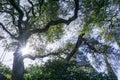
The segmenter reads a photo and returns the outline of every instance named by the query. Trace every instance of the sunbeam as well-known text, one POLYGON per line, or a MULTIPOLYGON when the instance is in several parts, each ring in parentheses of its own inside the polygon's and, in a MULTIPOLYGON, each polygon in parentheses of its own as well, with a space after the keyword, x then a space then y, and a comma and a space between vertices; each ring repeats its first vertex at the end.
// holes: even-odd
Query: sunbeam
POLYGON ((22 48, 21 47, 21 51, 23 55, 30 54, 34 51, 33 50, 28 43, 27 45, 22 48))

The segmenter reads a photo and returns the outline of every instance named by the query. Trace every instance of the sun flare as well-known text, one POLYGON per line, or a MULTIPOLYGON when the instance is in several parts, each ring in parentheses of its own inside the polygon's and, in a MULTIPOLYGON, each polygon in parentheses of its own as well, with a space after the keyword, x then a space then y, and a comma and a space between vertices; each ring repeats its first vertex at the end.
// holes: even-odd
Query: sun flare
POLYGON ((30 54, 34 51, 33 50, 30 46, 29 48, 29 45, 24 46, 26 47, 21 48, 21 51, 23 55, 30 54))

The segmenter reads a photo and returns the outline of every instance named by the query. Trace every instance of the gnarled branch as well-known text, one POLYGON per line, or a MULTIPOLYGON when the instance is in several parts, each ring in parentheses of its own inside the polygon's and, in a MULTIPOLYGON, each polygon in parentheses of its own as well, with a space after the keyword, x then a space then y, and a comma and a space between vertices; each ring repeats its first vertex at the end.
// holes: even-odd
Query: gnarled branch
POLYGON ((15 35, 11 34, 0 21, 0 25, 2 26, 3 30, 4 30, 13 38, 17 40, 19 38, 15 37, 15 35))
POLYGON ((83 43, 83 36, 86 34, 81 34, 83 35, 79 35, 78 39, 74 48, 67 56, 66 59, 67 61, 71 61, 70 60, 74 54, 78 51, 79 46, 83 43))
POLYGON ((13 11, 1 10, 0 13, 5 13, 9 14, 12 18, 12 23, 16 26, 14 13, 11 12, 13 11))
POLYGON ((18 11, 19 15, 18 26, 19 32, 21 35, 22 31, 21 23, 23 20, 22 21, 24 14, 22 10, 20 9, 19 4, 18 6, 15 2, 15 0, 9 0, 10 4, 18 11))
POLYGON ((34 56, 29 54, 23 55, 23 59, 28 58, 33 59, 31 60, 35 60, 37 58, 42 58, 47 57, 51 55, 59 55, 56 53, 47 53, 49 54, 41 55, 36 55, 34 56))
POLYGON ((40 29, 39 28, 37 29, 32 30, 31 32, 34 33, 40 33, 48 31, 49 28, 53 25, 55 25, 63 23, 68 25, 78 17, 79 4, 79 0, 74 0, 75 4, 74 15, 70 18, 68 20, 62 19, 57 20, 53 21, 51 21, 44 27, 40 29))
POLYGON ((36 16, 34 12, 34 6, 32 2, 33 1, 28 0, 28 1, 31 5, 32 14, 35 18, 36 16))

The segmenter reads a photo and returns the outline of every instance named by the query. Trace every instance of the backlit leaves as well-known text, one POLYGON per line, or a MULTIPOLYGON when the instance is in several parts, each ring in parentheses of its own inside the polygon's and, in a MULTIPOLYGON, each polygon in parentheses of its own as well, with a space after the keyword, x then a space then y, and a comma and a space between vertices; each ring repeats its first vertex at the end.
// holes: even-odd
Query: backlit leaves
POLYGON ((48 30, 46 34, 47 36, 47 40, 51 42, 55 41, 56 39, 60 39, 64 33, 64 31, 63 24, 59 25, 56 25, 52 27, 48 30))

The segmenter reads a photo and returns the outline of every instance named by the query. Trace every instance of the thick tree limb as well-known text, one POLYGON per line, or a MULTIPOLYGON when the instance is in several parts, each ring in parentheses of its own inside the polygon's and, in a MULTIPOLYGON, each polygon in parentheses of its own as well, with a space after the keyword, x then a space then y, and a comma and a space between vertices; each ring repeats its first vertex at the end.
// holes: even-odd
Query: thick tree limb
POLYGON ((2 25, 3 30, 4 30, 13 38, 17 40, 19 38, 15 37, 15 35, 14 35, 7 30, 4 25, 0 22, 1 27, 2 25))
POLYGON ((40 33, 48 31, 49 28, 53 25, 55 25, 63 23, 68 25, 78 17, 79 4, 79 0, 74 0, 75 4, 74 15, 70 18, 68 20, 62 19, 57 20, 53 21, 51 21, 44 27, 40 29, 35 29, 30 32, 34 33, 40 33))
POLYGON ((101 53, 101 52, 97 50, 94 46, 89 44, 89 42, 87 42, 87 40, 85 38, 83 39, 85 44, 87 44, 89 48, 95 52, 101 53))
POLYGON ((66 58, 67 61, 71 61, 70 60, 74 54, 78 51, 79 46, 83 43, 83 38, 81 38, 85 35, 83 34, 81 35, 79 35, 77 42, 74 48, 71 52, 71 53, 68 54, 66 58))
MULTIPOLYGON (((107 45, 102 45, 103 49, 104 48, 106 49, 102 51, 96 49, 94 46, 95 45, 90 45, 89 41, 88 43, 86 39, 84 39, 85 44, 87 44, 89 48, 95 52, 100 53, 104 53, 103 56, 104 56, 104 60, 106 64, 106 69, 107 67, 108 74, 110 77, 115 79, 116 80, 117 78, 117 77, 114 72, 109 62, 108 61, 107 56, 107 52, 106 52, 108 48, 112 48, 111 47, 107 45), (107 48, 105 47, 107 46, 107 48)), ((100 43, 100 45, 102 44, 97 41, 99 45, 100 43)), ((117 56, 118 56, 118 55, 117 54, 117 56)))
POLYGON ((23 55, 23 59, 28 58, 33 59, 31 60, 35 60, 37 58, 42 58, 47 57, 51 55, 59 55, 56 53, 49 53, 45 55, 36 55, 34 56, 29 54, 23 55))
POLYGON ((98 43, 94 45, 92 45, 84 38, 83 38, 85 45, 86 43, 88 47, 95 52, 100 53, 106 53, 107 49, 112 47, 108 45, 106 45, 104 43, 104 45, 96 40, 94 41, 98 43), (100 50, 94 47, 96 45, 101 45, 100 49, 101 48, 103 49, 101 50, 100 50))
POLYGON ((117 77, 115 73, 114 72, 114 71, 111 66, 107 58, 107 54, 103 54, 105 63, 106 63, 106 67, 108 72, 108 74, 111 78, 112 79, 118 80, 117 79, 117 77))
POLYGON ((99 41, 95 40, 95 41, 99 42, 93 45, 92 46, 90 42, 89 42, 84 38, 83 37, 84 42, 88 47, 90 49, 97 53, 102 53, 104 55, 105 53, 105 55, 109 54, 113 54, 118 57, 120 57, 120 50, 113 47, 109 45, 100 43, 99 41), (101 45, 99 47, 95 47, 95 45, 101 45))
POLYGON ((24 14, 22 10, 20 9, 19 4, 18 6, 15 2, 15 0, 9 0, 10 4, 17 10, 19 14, 18 27, 20 34, 22 33, 22 29, 21 24, 24 14))

